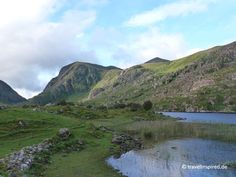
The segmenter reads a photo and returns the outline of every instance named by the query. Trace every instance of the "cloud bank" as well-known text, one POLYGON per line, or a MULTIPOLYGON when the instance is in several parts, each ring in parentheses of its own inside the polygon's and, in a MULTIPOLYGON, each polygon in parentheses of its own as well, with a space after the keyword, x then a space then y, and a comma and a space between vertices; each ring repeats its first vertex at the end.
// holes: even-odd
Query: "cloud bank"
POLYGON ((79 41, 85 30, 92 26, 96 18, 96 11, 83 11, 76 9, 71 9, 62 13, 58 21, 54 21, 50 20, 51 15, 59 11, 65 1, 47 0, 20 0, 22 1, 10 0, 6 1, 2 0, 0 3, 0 60, 1 65, 0 74, 0 78, 7 82, 26 97, 30 97, 38 92, 42 90, 49 78, 46 77, 55 75, 57 70, 62 66, 77 59, 96 62, 95 52, 91 50, 84 51, 80 48, 79 41), (43 74, 45 77, 41 77, 43 74))
POLYGON ((166 4, 148 11, 137 14, 132 17, 126 22, 125 23, 126 26, 134 27, 139 26, 144 26, 151 25, 155 23, 159 22, 171 17, 174 17, 187 15, 193 13, 200 12, 206 10, 208 6, 212 1, 207 1, 209 0, 204 1, 200 0, 187 0, 189 1, 183 0, 185 1, 178 1, 166 4))

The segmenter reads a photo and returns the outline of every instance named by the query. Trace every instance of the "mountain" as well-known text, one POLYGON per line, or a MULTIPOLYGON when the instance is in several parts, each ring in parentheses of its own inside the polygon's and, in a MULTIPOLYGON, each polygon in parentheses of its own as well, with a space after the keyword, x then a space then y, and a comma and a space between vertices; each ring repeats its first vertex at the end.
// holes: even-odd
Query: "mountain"
POLYGON ((67 66, 63 67, 58 76, 50 81, 44 91, 33 99, 36 103, 46 103, 54 101, 60 98, 64 98, 68 100, 87 102, 89 104, 113 105, 117 103, 128 103, 133 102, 138 103, 142 103, 146 100, 151 100, 156 108, 161 111, 236 111, 236 42, 227 45, 214 47, 210 49, 196 53, 186 57, 171 61, 159 58, 155 58, 143 64, 137 65, 124 70, 113 67, 106 67, 85 63, 77 62, 67 66))
POLYGON ((63 67, 60 71, 58 76, 52 79, 48 84, 42 93, 35 97, 30 100, 31 102, 39 104, 44 104, 54 102, 56 102, 64 99, 72 101, 75 99, 81 99, 86 98, 89 93, 89 92, 96 83, 101 80, 104 75, 109 71, 114 70, 119 70, 119 68, 113 67, 112 66, 106 67, 94 64, 84 63, 80 62, 76 62, 74 63, 73 63, 63 67))
POLYGON ((156 57, 144 63, 154 63, 167 62, 171 62, 168 60, 157 57, 156 57))
POLYGON ((7 104, 14 104, 26 101, 26 99, 22 97, 15 91, 6 83, 0 80, 0 103, 7 104))
POLYGON ((98 82, 96 89, 92 89, 90 93, 90 102, 111 104, 118 103, 138 102, 141 103, 146 100, 151 100, 157 109, 163 111, 236 111, 236 42, 224 46, 220 46, 205 50, 183 58, 172 61, 156 62, 149 62, 126 69, 115 75, 111 83, 104 86, 98 82))

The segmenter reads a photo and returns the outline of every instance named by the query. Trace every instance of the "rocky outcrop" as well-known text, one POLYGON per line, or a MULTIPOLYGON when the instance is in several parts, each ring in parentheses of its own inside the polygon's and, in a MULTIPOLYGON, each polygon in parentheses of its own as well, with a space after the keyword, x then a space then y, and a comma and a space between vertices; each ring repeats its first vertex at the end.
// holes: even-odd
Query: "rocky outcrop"
POLYGON ((119 134, 121 135, 114 134, 112 139, 112 143, 116 144, 120 146, 120 154, 127 152, 134 149, 136 150, 144 148, 143 147, 143 146, 142 142, 140 138, 133 138, 132 136, 124 134, 119 134))
POLYGON ((48 151, 52 145, 48 140, 45 141, 39 144, 27 147, 24 148, 17 152, 15 152, 11 154, 5 158, 0 160, 1 163, 5 164, 8 171, 23 171, 30 168, 33 162, 34 158, 34 156, 38 153, 48 151))
POLYGON ((193 92, 195 90, 197 90, 201 88, 206 86, 213 85, 215 84, 214 80, 210 79, 204 79, 194 82, 193 86, 192 87, 193 92))
POLYGON ((26 170, 31 168, 35 160, 36 156, 42 153, 50 152, 51 153, 55 152, 55 150, 59 150, 57 146, 64 149, 59 149, 63 151, 78 150, 84 144, 82 141, 78 140, 73 141, 69 143, 68 144, 66 140, 70 137, 71 133, 69 129, 67 128, 61 128, 58 132, 56 137, 49 139, 45 140, 41 143, 34 145, 22 148, 22 149, 16 152, 10 154, 4 158, 0 160, 0 166, 7 170, 7 172, 10 176, 12 175, 19 176, 15 174, 21 174, 26 170))

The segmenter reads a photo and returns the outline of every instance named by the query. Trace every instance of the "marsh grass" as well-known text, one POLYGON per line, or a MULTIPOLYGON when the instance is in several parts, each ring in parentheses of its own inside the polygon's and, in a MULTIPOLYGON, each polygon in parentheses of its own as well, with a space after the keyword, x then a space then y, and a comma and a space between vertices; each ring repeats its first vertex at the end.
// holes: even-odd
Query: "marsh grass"
POLYGON ((122 127, 123 131, 124 131, 129 134, 141 136, 144 141, 149 142, 149 141, 156 142, 177 138, 202 138, 209 139, 220 140, 228 142, 232 142, 236 143, 236 125, 218 124, 212 124, 192 123, 188 123, 178 122, 170 120, 159 120, 157 121, 143 121, 135 122, 133 123, 122 127))

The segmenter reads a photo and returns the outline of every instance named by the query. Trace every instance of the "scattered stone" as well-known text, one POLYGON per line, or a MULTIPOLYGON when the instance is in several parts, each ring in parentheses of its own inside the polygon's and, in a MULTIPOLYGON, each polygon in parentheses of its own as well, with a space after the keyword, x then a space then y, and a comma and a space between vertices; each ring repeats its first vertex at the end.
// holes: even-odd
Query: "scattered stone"
POLYGON ((199 80, 195 82, 194 82, 191 90, 193 91, 198 90, 198 89, 206 86, 213 85, 215 84, 215 81, 211 79, 201 79, 203 80, 199 80))
POLYGON ((44 106, 47 107, 54 106, 56 104, 54 103, 49 103, 44 106))
POLYGON ((9 177, 19 177, 14 173, 10 173, 9 177))
POLYGON ((7 108, 7 106, 5 105, 0 105, 0 110, 8 109, 7 108))
POLYGON ((104 126, 100 126, 99 129, 100 130, 106 132, 108 132, 113 131, 113 130, 109 128, 104 126))
POLYGON ((15 174, 14 175, 13 171, 23 171, 29 169, 32 165, 34 158, 35 154, 38 153, 48 151, 52 144, 51 145, 50 143, 45 141, 41 143, 36 145, 26 147, 17 152, 15 152, 9 155, 4 159, 1 159, 1 162, 6 165, 8 171, 11 172, 10 175, 10 176, 14 176, 15 174))
POLYGON ((61 128, 58 133, 58 136, 63 139, 68 139, 70 135, 71 134, 69 129, 67 128, 61 128))
MULTIPOLYGON (((63 144, 62 149, 59 150, 66 151, 77 151, 83 148, 83 146, 85 143, 81 140, 76 140, 69 142, 69 145, 66 141, 63 145, 64 140, 69 138, 71 134, 69 129, 67 128, 61 128, 58 132, 57 137, 56 137, 49 139, 44 140, 43 142, 35 145, 25 147, 18 151, 10 154, 5 157, 6 158, 0 159, 0 166, 7 170, 8 175, 14 177, 15 177, 15 175, 19 173, 20 174, 26 170, 31 168, 31 167, 36 160, 37 163, 37 159, 40 158, 42 162, 49 163, 48 159, 45 158, 40 156, 41 153, 49 152, 50 153, 55 151, 57 147, 57 143, 62 144, 63 144)), ((26 177, 28 176, 24 176, 22 177, 26 177)))
POLYGON ((22 128, 25 127, 26 127, 27 123, 25 121, 21 120, 18 121, 18 126, 22 128))
POLYGON ((120 152, 121 154, 131 150, 133 149, 138 150, 143 148, 142 142, 141 139, 137 138, 133 138, 132 136, 124 134, 118 135, 114 134, 112 139, 112 143, 116 144, 120 146, 120 152))
POLYGON ((57 109, 57 114, 63 114, 64 112, 64 110, 63 109, 59 109, 58 111, 57 109))

